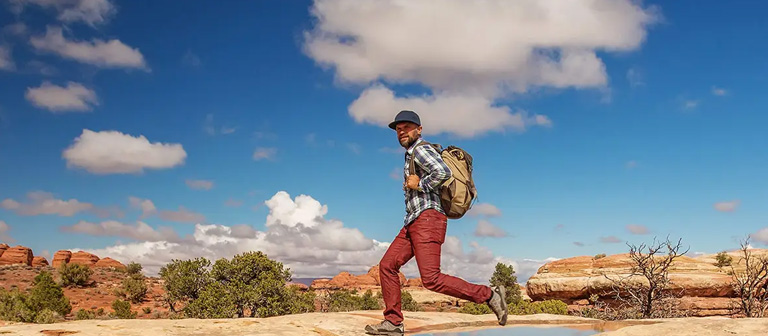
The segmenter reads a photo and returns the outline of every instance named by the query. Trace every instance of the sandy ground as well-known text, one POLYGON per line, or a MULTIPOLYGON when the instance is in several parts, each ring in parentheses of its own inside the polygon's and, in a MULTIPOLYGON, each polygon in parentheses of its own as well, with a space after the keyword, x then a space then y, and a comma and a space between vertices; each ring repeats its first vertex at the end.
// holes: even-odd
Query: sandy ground
MULTIPOLYGON (((315 313, 264 318, 220 319, 201 320, 197 319, 117 320, 100 320, 76 321, 44 325, 28 324, 12 324, 0 327, 0 335, 74 335, 78 336, 97 335, 134 336, 173 335, 181 336, 190 335, 272 335, 285 336, 302 335, 341 336, 364 335, 363 329, 366 324, 378 322, 381 318, 381 312, 365 311, 340 313, 315 313)), ((634 321, 617 323, 567 316, 541 314, 522 316, 510 316, 506 329, 518 326, 538 326, 545 327, 565 326, 576 329, 605 331, 600 336, 639 336, 672 335, 686 336, 727 335, 766 335, 768 331, 768 319, 688 318, 683 319, 634 321), (626 326, 638 323, 642 325, 626 326)), ((493 315, 475 315, 441 312, 406 312, 406 333, 410 335, 425 333, 434 333, 464 331, 499 327, 493 315)))

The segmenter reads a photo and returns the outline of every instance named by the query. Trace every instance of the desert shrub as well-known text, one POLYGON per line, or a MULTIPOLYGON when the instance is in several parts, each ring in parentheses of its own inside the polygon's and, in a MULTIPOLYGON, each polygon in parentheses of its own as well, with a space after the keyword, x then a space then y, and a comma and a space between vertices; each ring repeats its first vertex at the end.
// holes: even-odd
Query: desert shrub
POLYGON ((89 284, 90 277, 94 272, 87 266, 80 264, 67 263, 60 266, 58 271, 61 278, 62 286, 68 287, 75 286, 81 287, 89 284))
POLYGON ((493 312, 487 304, 479 304, 472 302, 468 302, 457 311, 460 313, 471 314, 475 315, 492 314, 493 312))
POLYGON ((44 271, 36 276, 33 281, 33 286, 30 291, 29 296, 29 306, 34 311, 40 313, 46 309, 56 312, 59 316, 64 316, 70 313, 72 308, 68 298, 64 294, 63 289, 54 280, 50 272, 44 271))
POLYGON ((152 313, 152 309, 149 307, 143 307, 142 310, 144 314, 148 314, 152 313))
POLYGON ((184 314, 189 317, 194 318, 232 318, 238 315, 238 309, 234 297, 224 284, 213 282, 208 285, 200 292, 199 297, 191 302, 184 309, 184 314))
POLYGON ((126 265, 126 267, 125 272, 130 275, 141 274, 143 268, 142 268, 141 264, 139 264, 135 262, 132 262, 126 265))
POLYGON ((594 256, 594 259, 601 259, 606 257, 606 254, 604 253, 600 253, 602 254, 598 254, 594 256))
POLYGON ((111 317, 121 319, 133 319, 137 317, 137 313, 131 311, 131 306, 129 302, 118 299, 113 301, 112 305, 113 313, 110 314, 111 317))
POLYGON ((407 311, 419 311, 421 310, 421 306, 414 300, 412 296, 408 291, 402 290, 401 293, 401 306, 402 310, 407 311))
POLYGON ((6 290, 0 286, 0 320, 19 322, 31 322, 35 319, 36 312, 31 309, 28 303, 28 296, 24 293, 20 292, 16 287, 10 290, 6 290))
POLYGON ((162 267, 159 273, 162 280, 164 280, 165 300, 172 312, 176 312, 175 305, 180 302, 186 304, 197 299, 202 291, 211 281, 208 269, 211 262, 204 258, 197 258, 193 260, 172 260, 172 262, 162 267))
POLYGON ((333 312, 349 311, 358 310, 359 304, 359 297, 356 290, 341 289, 341 290, 334 291, 328 294, 327 300, 328 302, 328 311, 333 312))
POLYGON ((142 275, 133 275, 122 280, 122 286, 120 292, 127 300, 133 303, 138 303, 142 302, 148 290, 142 275))
POLYGON ((730 284, 736 294, 736 298, 734 306, 734 311, 738 313, 743 314, 747 317, 765 317, 768 313, 768 257, 762 256, 753 256, 750 247, 749 237, 741 241, 740 248, 741 257, 736 264, 744 264, 744 269, 737 271, 731 264, 731 279, 730 284))
POLYGON ((40 324, 48 324, 57 322, 61 320, 63 320, 59 314, 51 310, 46 308, 39 312, 35 317, 35 318, 34 322, 40 324))
POLYGON ((291 286, 285 290, 287 290, 287 298, 286 302, 289 308, 288 309, 290 314, 296 314, 314 312, 315 308, 314 301, 315 303, 316 293, 312 290, 304 292, 295 286, 291 286))
POLYGON ((509 314, 514 315, 546 314, 567 315, 568 313, 567 304, 559 300, 546 300, 544 301, 537 301, 533 302, 525 301, 521 301, 516 304, 511 304, 508 306, 509 314))
POLYGON ((95 319, 96 315, 95 311, 90 310, 86 310, 81 308, 75 314, 75 320, 86 320, 95 319))
POLYGON ((490 284, 493 286, 498 286, 503 285, 506 289, 506 304, 521 302, 522 298, 520 288, 517 283, 517 279, 513 265, 506 265, 502 263, 497 263, 495 269, 495 270, 490 279, 490 284))

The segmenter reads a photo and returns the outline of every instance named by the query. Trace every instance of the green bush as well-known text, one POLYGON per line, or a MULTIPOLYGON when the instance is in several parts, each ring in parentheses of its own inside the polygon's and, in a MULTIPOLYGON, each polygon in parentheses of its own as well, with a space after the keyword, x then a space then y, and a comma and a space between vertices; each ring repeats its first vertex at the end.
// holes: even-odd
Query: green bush
POLYGON ((57 322, 63 320, 59 314, 51 310, 46 308, 37 314, 34 322, 40 324, 48 324, 57 322))
POLYGON ((288 309, 290 314, 296 314, 314 312, 315 310, 315 304, 316 293, 312 290, 302 292, 299 288, 294 286, 290 286, 287 290, 287 302, 289 309, 288 309))
POLYGON ((716 262, 714 265, 719 268, 720 268, 732 265, 733 258, 724 251, 720 251, 716 256, 716 262))
POLYGON ((509 314, 514 315, 548 314, 567 315, 567 305, 563 302, 559 300, 547 300, 543 301, 538 301, 534 302, 522 301, 516 304, 511 304, 508 306, 509 314))
POLYGON ((159 274, 164 283, 165 295, 165 300, 172 312, 176 312, 175 305, 180 302, 186 304, 197 299, 202 291, 211 281, 208 269, 211 262, 204 258, 197 258, 193 260, 174 260, 160 269, 159 274))
POLYGON ((152 313, 152 309, 149 307, 143 307, 142 310, 144 314, 148 314, 152 313))
POLYGON ((95 319, 96 315, 95 311, 90 310, 86 310, 81 308, 75 314, 75 320, 88 320, 95 319))
POLYGON ((238 308, 235 302, 235 298, 223 283, 213 282, 204 288, 197 299, 193 300, 189 305, 184 308, 184 313, 187 317, 204 319, 209 318, 232 318, 238 316, 238 308))
POLYGON ((68 298, 65 297, 63 290, 54 280, 50 272, 44 271, 36 276, 33 281, 33 286, 30 291, 29 296, 29 306, 33 311, 41 313, 46 309, 56 312, 59 316, 64 316, 70 313, 72 308, 68 298))
POLYGON ((601 259, 606 257, 606 254, 604 253, 600 253, 602 254, 598 254, 594 256, 594 259, 601 259))
POLYGON ((401 291, 401 306, 402 310, 407 311, 419 311, 421 310, 421 306, 414 300, 412 296, 408 291, 402 290, 401 291))
POLYGON ((133 303, 141 303, 145 297, 148 290, 144 280, 143 276, 139 275, 133 275, 122 280, 122 287, 120 291, 121 296, 125 297, 129 301, 133 303))
POLYGON ((520 288, 517 282, 517 278, 515 275, 514 267, 511 265, 506 265, 502 263, 497 263, 495 269, 495 270, 490 279, 490 284, 493 286, 498 286, 503 285, 506 289, 506 304, 521 302, 522 298, 520 288))
POLYGON ((113 301, 112 305, 113 313, 110 314, 111 317, 121 319, 133 319, 137 317, 137 313, 131 311, 131 306, 129 302, 118 299, 113 301))
POLYGON ((36 312, 31 309, 28 303, 29 300, 27 294, 20 292, 16 287, 9 291, 8 291, 0 287, 0 320, 18 322, 33 322, 36 314, 36 312))
POLYGON ((457 311, 460 313, 472 314, 475 315, 492 314, 493 312, 487 304, 477 304, 473 302, 468 302, 457 311))
POLYGON ((141 264, 139 264, 135 262, 132 262, 128 264, 127 263, 125 272, 129 274, 130 275, 136 275, 141 274, 142 268, 141 264))
POLYGON ((58 271, 61 278, 62 286, 69 287, 76 286, 80 287, 85 286, 89 284, 90 277, 94 272, 87 266, 80 264, 67 263, 69 264, 62 264, 58 271))

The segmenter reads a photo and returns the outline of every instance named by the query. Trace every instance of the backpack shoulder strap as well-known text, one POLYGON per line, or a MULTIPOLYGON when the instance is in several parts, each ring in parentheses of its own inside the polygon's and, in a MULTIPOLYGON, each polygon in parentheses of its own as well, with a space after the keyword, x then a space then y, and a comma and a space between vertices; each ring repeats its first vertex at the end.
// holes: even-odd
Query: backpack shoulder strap
POLYGON ((418 144, 414 149, 413 153, 411 153, 409 165, 409 170, 411 175, 416 175, 415 166, 415 151, 416 147, 426 145, 430 145, 434 146, 434 145, 422 139, 421 143, 418 144))

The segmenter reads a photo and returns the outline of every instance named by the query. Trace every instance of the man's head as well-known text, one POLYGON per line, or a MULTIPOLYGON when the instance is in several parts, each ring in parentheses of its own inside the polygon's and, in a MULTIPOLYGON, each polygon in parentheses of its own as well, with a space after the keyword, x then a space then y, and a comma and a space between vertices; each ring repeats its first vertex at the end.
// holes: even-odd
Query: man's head
POLYGON ((394 121, 389 124, 390 128, 396 131, 396 135, 401 145, 406 148, 410 147, 421 135, 422 128, 419 116, 414 111, 403 110, 398 113, 394 121))

